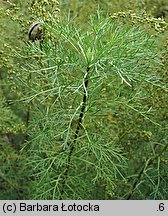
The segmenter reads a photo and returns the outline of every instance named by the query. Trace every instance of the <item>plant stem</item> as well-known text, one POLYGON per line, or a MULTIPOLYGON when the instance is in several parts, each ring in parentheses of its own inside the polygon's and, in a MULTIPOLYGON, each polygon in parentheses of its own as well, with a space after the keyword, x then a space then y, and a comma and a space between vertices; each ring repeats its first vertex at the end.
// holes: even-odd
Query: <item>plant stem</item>
POLYGON ((84 80, 84 86, 83 99, 82 106, 78 121, 74 137, 73 141, 69 144, 70 148, 68 156, 68 161, 67 166, 63 174, 62 188, 61 192, 61 196, 63 195, 64 191, 65 184, 68 177, 68 174, 70 167, 71 160, 74 149, 77 139, 79 135, 80 128, 82 124, 83 119, 86 107, 87 101, 87 90, 89 81, 88 77, 88 73, 90 69, 88 66, 86 72, 87 72, 85 77, 84 80))

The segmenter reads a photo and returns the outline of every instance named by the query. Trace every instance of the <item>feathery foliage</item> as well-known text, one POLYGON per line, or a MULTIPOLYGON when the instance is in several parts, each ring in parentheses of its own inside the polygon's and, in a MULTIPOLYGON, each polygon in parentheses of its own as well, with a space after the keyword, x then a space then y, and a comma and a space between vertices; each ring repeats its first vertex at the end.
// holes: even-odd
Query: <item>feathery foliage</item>
MULTIPOLYGON (((1 127, 1 136, 2 162, 7 161, 1 170, 2 188, 2 198, 51 199, 167 199, 168 178, 166 174, 167 158, 167 139, 166 90, 167 51, 164 47, 159 51, 153 31, 146 32, 150 25, 161 34, 166 30, 166 21, 158 20, 144 14, 139 18, 137 13, 131 12, 117 12, 110 15, 104 12, 97 11, 94 15, 87 17, 84 25, 80 24, 81 15, 71 18, 72 13, 66 18, 61 17, 59 22, 59 11, 57 5, 53 8, 54 0, 50 2, 46 0, 41 3, 34 1, 30 10, 34 17, 43 19, 44 23, 42 27, 45 36, 41 41, 29 42, 23 37, 24 44, 18 45, 19 48, 11 49, 12 55, 6 49, 6 55, 2 61, 3 72, 1 76, 2 94, 7 100, 0 104, 2 108, 1 127), (11 64, 4 64, 6 56, 11 64), (150 18, 148 28, 145 17, 150 18), (17 170, 14 180, 11 175, 17 170), (6 157, 9 148, 10 158, 6 157), (37 10, 40 5, 42 10, 37 10), (9 185, 9 190, 4 192, 9 185), (26 178, 26 184, 22 180, 26 178), (154 23, 158 24, 158 29, 154 23)), ((76 2, 76 13, 78 10, 77 1, 72 1, 72 4, 76 2)))

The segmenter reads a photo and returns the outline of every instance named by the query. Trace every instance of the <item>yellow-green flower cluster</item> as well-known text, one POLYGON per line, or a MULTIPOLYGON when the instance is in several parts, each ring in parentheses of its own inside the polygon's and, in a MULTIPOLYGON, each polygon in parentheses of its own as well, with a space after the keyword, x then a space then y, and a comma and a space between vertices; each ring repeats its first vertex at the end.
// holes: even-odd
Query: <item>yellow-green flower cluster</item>
POLYGON ((159 17, 160 18, 156 18, 148 14, 144 11, 143 12, 139 12, 137 13, 131 10, 124 12, 123 11, 115 13, 109 16, 113 19, 122 20, 130 20, 132 24, 142 23, 143 24, 147 24, 149 25, 158 32, 164 32, 168 27, 168 25, 164 19, 159 17))

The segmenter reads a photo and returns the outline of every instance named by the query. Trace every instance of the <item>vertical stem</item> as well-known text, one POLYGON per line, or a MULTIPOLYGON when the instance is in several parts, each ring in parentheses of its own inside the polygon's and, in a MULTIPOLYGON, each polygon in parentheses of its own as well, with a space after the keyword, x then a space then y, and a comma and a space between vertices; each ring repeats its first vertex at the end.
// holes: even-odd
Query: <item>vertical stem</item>
POLYGON ((85 77, 84 80, 84 85, 83 100, 81 110, 78 121, 74 137, 73 141, 69 144, 70 148, 68 156, 68 163, 66 168, 63 174, 63 178, 62 185, 61 195, 63 195, 64 191, 65 184, 68 177, 68 174, 70 166, 72 156, 77 139, 78 138, 80 129, 83 119, 86 107, 87 99, 87 90, 89 81, 88 77, 88 73, 90 69, 88 66, 86 72, 87 72, 85 77))
MULTIPOLYGON (((31 107, 30 109, 30 104, 28 104, 26 116, 26 125, 28 128, 30 117, 30 113, 31 107)), ((28 79, 28 83, 30 83, 32 79, 32 76, 30 72, 28 79)))
POLYGON ((26 119, 26 127, 28 127, 30 116, 30 106, 29 104, 27 108, 26 119))

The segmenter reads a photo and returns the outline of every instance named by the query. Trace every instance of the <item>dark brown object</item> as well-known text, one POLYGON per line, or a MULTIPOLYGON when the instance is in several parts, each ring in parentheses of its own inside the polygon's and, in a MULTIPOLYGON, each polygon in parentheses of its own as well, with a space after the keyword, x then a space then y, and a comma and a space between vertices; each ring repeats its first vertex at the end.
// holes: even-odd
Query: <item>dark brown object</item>
POLYGON ((41 23, 40 22, 36 22, 31 25, 29 30, 28 33, 29 41, 30 39, 33 43, 35 40, 41 40, 43 36, 43 32, 41 28, 40 27, 41 23))

